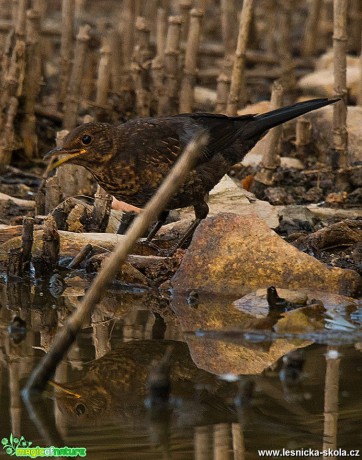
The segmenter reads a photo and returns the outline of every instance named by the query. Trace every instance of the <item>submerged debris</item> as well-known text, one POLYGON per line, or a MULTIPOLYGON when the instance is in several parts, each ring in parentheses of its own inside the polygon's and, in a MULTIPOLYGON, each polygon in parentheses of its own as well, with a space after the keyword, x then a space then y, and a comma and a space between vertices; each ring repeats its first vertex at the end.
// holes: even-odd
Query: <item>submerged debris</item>
POLYGON ((300 381, 302 377, 303 367, 304 369, 305 359, 304 354, 302 350, 296 350, 289 353, 283 357, 282 362, 282 368, 279 373, 279 376, 282 383, 288 386, 297 385, 300 381))
POLYGON ((8 331, 14 344, 19 344, 25 339, 27 332, 27 326, 26 322, 22 318, 18 316, 14 316, 13 320, 11 322, 8 327, 8 331))
POLYGON ((305 306, 305 303, 300 303, 289 301, 283 298, 279 297, 278 293, 275 287, 273 286, 272 286, 267 288, 267 301, 269 306, 271 310, 288 311, 305 306))

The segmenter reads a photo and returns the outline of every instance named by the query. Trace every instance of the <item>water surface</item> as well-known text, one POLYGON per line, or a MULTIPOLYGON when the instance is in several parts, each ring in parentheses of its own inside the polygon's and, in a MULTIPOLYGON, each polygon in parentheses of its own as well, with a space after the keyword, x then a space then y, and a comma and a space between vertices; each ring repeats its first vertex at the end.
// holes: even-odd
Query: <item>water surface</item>
MULTIPOLYGON (((362 448, 362 396, 362 344, 358 312, 343 311, 352 328, 318 328, 301 333, 281 334, 250 327, 258 323, 247 323, 248 334, 236 332, 242 329, 242 321, 232 334, 204 328, 186 331, 190 314, 195 319, 204 307, 184 304, 186 313, 182 316, 174 304, 172 310, 153 296, 112 290, 101 302, 66 359, 58 369, 54 379, 58 386, 49 386, 44 396, 44 403, 50 424, 55 426, 66 446, 85 447, 90 459, 252 459, 260 458, 262 449, 315 449, 344 449, 348 451, 362 448), (170 366, 171 394, 168 406, 151 408, 147 383, 152 369, 164 356, 171 349, 170 366)), ((49 347, 56 331, 82 298, 76 290, 57 298, 38 287, 28 286, 6 288, 3 284, 1 288, 0 373, 1 390, 0 409, 0 438, 9 438, 11 434, 43 447, 48 445, 33 423, 21 399, 20 391, 34 366, 49 347), (15 314, 27 322, 27 335, 15 334, 8 327, 15 314)), ((235 306, 225 301, 223 314, 235 306)), ((0 454, 4 458, 9 457, 3 449, 0 454)), ((303 458, 319 458, 307 455, 305 450, 303 458)), ((208 309, 214 306, 208 300, 208 309)))

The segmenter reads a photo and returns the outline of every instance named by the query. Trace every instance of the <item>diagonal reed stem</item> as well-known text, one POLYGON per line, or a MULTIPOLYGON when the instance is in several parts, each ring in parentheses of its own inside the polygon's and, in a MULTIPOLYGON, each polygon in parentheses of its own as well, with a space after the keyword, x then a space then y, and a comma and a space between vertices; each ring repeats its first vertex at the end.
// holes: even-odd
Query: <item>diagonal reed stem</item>
POLYGON ((203 148, 207 144, 208 138, 207 134, 201 130, 191 141, 180 158, 155 194, 132 224, 121 243, 117 245, 102 269, 95 278, 77 310, 69 317, 65 325, 56 336, 48 354, 44 356, 31 375, 23 391, 23 397, 26 402, 33 396, 43 391, 49 379, 53 376, 57 366, 64 357, 74 341, 84 322, 90 315, 96 305, 105 293, 108 285, 120 269, 122 264, 138 239, 166 206, 172 196, 178 189, 185 179, 203 148))

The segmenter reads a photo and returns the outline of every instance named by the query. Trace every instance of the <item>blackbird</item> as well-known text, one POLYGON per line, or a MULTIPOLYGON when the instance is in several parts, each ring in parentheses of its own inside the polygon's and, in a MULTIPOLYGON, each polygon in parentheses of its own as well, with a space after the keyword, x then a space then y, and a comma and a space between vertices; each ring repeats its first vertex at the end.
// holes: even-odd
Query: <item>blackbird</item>
POLYGON ((270 308, 277 309, 286 309, 289 307, 289 303, 286 299, 279 297, 279 296, 275 287, 271 286, 267 288, 267 301, 270 308))
POLYGON ((267 288, 267 301, 270 308, 270 309, 277 310, 287 311, 301 307, 305 307, 305 304, 301 303, 295 303, 288 301, 285 299, 280 297, 275 287, 271 286, 267 288))
POLYGON ((127 421, 135 426, 145 420, 146 412, 145 399, 150 396, 150 387, 155 376, 155 363, 165 363, 165 358, 170 362, 167 370, 166 387, 169 383, 173 402, 177 401, 175 415, 184 413, 183 423, 200 423, 208 416, 209 420, 215 420, 219 417, 235 413, 226 403, 235 393, 235 385, 222 381, 213 374, 198 368, 192 360, 187 344, 179 341, 163 340, 139 340, 125 343, 98 359, 92 362, 81 378, 72 382, 66 383, 49 382, 56 390, 55 396, 57 404, 62 413, 72 418, 95 420, 109 420, 112 414, 116 415, 119 421, 127 421))
POLYGON ((191 236, 199 222, 207 216, 209 209, 205 199, 208 193, 234 165, 242 160, 247 153, 271 128, 308 112, 339 101, 339 99, 322 98, 306 101, 258 115, 247 115, 232 117, 219 114, 201 113, 194 113, 163 117, 134 119, 123 124, 115 125, 98 122, 86 123, 74 129, 65 137, 63 145, 48 152, 45 158, 66 154, 54 164, 52 169, 67 162, 83 166, 91 172, 100 186, 116 198, 138 207, 143 207, 152 196, 181 154, 184 148, 200 130, 208 132, 209 140, 194 168, 188 175, 184 183, 168 204, 165 211, 158 217, 158 222, 148 237, 149 241, 165 221, 170 210, 193 205, 196 219, 186 236, 191 236))

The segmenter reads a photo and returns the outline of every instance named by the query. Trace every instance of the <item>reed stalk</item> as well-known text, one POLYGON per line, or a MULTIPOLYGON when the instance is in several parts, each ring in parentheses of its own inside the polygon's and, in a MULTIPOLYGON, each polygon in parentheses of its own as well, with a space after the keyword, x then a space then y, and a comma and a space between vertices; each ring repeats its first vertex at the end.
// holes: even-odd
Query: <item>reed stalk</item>
POLYGON ((238 107, 240 100, 240 93, 246 89, 245 76, 246 50, 249 34, 253 8, 254 4, 254 0, 244 0, 240 20, 238 37, 231 79, 230 93, 229 95, 226 112, 230 116, 236 116, 238 107))
POLYGON ((342 100, 333 105, 333 135, 334 147, 337 157, 337 163, 339 168, 344 168, 348 166, 348 142, 347 119, 347 93, 346 70, 347 27, 347 16, 348 0, 334 0, 334 20, 333 41, 334 63, 334 95, 341 98, 342 100))
POLYGON ((190 25, 187 39, 184 69, 183 76, 181 85, 179 111, 182 112, 191 112, 193 107, 194 95, 194 87, 196 82, 197 68, 197 60, 199 43, 201 31, 201 25, 204 14, 203 10, 194 8, 190 11, 190 25))
POLYGON ((59 91, 58 96, 58 106, 62 107, 65 101, 69 84, 71 74, 74 45, 74 32, 75 10, 75 0, 62 0, 62 11, 61 34, 60 57, 59 91))

